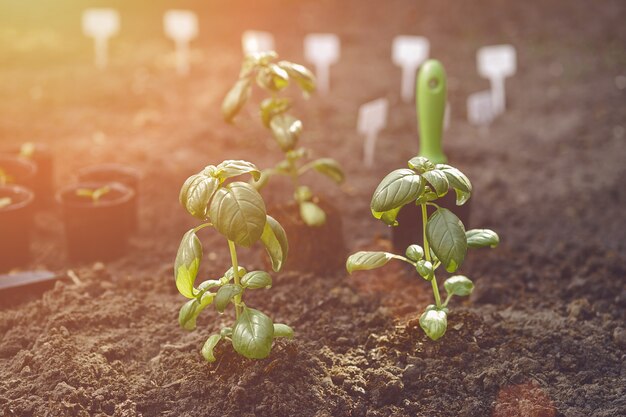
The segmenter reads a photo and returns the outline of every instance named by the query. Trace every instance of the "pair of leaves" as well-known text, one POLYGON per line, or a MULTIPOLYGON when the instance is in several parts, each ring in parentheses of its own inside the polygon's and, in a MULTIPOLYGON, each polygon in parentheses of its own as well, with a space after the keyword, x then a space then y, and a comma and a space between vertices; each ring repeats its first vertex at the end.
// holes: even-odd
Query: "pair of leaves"
POLYGON ((185 182, 181 188, 179 198, 181 205, 183 205, 191 215, 202 220, 206 219, 209 204, 213 196, 225 180, 244 174, 249 174, 257 181, 260 177, 261 173, 255 165, 249 162, 240 160, 226 160, 216 166, 210 165, 203 169, 200 173, 190 176, 185 182))
POLYGON ((435 341, 442 337, 445 333, 447 329, 447 308, 438 309, 435 305, 429 305, 419 319, 420 326, 429 338, 435 341))
POLYGON ((276 141, 281 149, 285 152, 292 150, 296 145, 303 128, 302 122, 289 114, 279 114, 271 118, 269 126, 276 141))
POLYGON ((271 276, 266 271, 252 271, 244 274, 240 279, 240 284, 227 284, 221 287, 215 296, 215 306, 218 312, 223 313, 228 304, 236 297, 243 293, 246 288, 252 289, 267 288, 271 286, 272 282, 271 276))
POLYGON ((204 344, 201 352, 204 358, 209 362, 215 362, 214 349, 221 340, 226 337, 231 337, 234 349, 240 354, 249 359, 263 359, 270 355, 273 340, 278 337, 293 338, 294 332, 292 328, 282 323, 273 323, 271 319, 263 313, 257 310, 246 307, 244 307, 242 313, 232 329, 228 328, 223 329, 219 334, 214 334, 209 337, 204 344))

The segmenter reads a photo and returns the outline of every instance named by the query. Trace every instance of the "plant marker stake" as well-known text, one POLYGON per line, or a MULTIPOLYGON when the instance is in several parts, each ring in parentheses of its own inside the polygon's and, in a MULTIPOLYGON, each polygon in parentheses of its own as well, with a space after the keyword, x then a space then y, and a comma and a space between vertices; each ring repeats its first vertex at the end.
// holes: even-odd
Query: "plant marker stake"
POLYGON ((491 91, 487 90, 485 91, 477 92, 470 95, 467 100, 467 108, 468 120, 472 125, 482 127, 488 128, 494 119, 495 117, 493 106, 492 95, 491 91))
POLYGON ((477 70, 482 77, 490 80, 494 114, 498 115, 503 113, 505 109, 505 78, 514 75, 516 71, 516 53, 515 48, 511 45, 499 45, 495 46, 488 46, 480 48, 477 53, 477 70))
POLYGON ((417 77, 417 101, 416 105, 419 124, 420 150, 419 155, 427 158, 435 164, 447 162, 447 158, 443 152, 441 143, 446 104, 447 87, 445 70, 440 62, 436 60, 428 60, 421 68, 417 77))
POLYGON ((364 104, 359 108, 357 130, 361 134, 365 135, 364 150, 364 165, 369 168, 373 166, 376 142, 379 132, 386 126, 388 109, 388 99, 382 98, 364 104))
POLYGON ((93 37, 95 41, 95 63, 97 68, 102 69, 106 68, 108 64, 108 39, 119 32, 119 15, 116 10, 108 8, 91 8, 84 11, 82 17, 82 28, 85 35, 93 37))
POLYGON ((242 48, 245 55, 262 52, 266 52, 275 50, 275 44, 273 35, 269 32, 248 30, 242 34, 242 48))
POLYGON ((415 75, 420 65, 428 58, 430 46, 429 41, 425 37, 413 36, 403 36, 394 37, 392 49, 392 59, 395 65, 400 66, 402 70, 401 95, 404 102, 409 103, 414 99, 414 89, 415 75))
POLYGON ((324 94, 328 93, 330 85, 330 66, 338 62, 340 55, 340 41, 338 36, 333 34, 328 34, 314 33, 306 36, 304 40, 304 51, 306 60, 313 63, 316 69, 317 86, 320 94, 324 94))
POLYGON ((187 75, 189 71, 189 42, 198 36, 198 21, 197 16, 194 12, 185 10, 167 10, 164 15, 164 30, 167 36, 175 41, 176 49, 176 67, 179 75, 187 75))

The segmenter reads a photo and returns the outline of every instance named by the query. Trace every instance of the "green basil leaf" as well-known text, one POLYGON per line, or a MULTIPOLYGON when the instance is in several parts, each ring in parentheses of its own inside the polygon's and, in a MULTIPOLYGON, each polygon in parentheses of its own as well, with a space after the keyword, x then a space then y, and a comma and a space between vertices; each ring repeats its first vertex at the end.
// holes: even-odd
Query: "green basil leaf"
POLYGON ((233 346, 236 352, 250 359, 262 359, 270 355, 274 333, 273 321, 266 315, 259 311, 245 306, 233 328, 232 339, 233 346))
POLYGON ((214 355, 213 351, 216 345, 221 341, 222 337, 220 334, 213 334, 207 339, 202 348, 201 352, 203 356, 207 362, 215 362, 216 359, 214 355))
POLYGON ((416 270, 422 278, 430 282, 433 278, 433 265, 431 262, 424 259, 422 259, 416 262, 416 270))
POLYGON ((272 284, 272 278, 268 272, 262 271, 251 271, 244 275, 241 279, 241 284, 243 288, 255 289, 266 288, 270 288, 272 284))
POLYGON ((188 300, 181 308, 179 312, 179 324, 182 328, 190 331, 196 329, 196 319, 202 310, 213 302, 215 294, 206 291, 202 296, 200 300, 196 299, 188 300))
POLYGON ((175 280, 178 291, 184 296, 188 298, 194 298, 196 293, 194 288, 194 284, 202 257, 202 245, 193 229, 184 234, 180 244, 174 264, 175 280))
POLYGON ((466 232, 467 243, 468 247, 473 248, 489 247, 494 248, 498 246, 499 242, 499 237, 496 232, 489 229, 472 229, 466 232))
POLYGON ((210 218, 215 228, 223 235, 240 246, 249 247, 261 238, 266 220, 266 211, 264 202, 261 196, 255 188, 245 182, 233 182, 217 191, 212 199, 209 210, 210 218))
POLYGON ((466 203, 471 196, 472 190, 472 185, 468 177, 459 170, 451 166, 444 164, 437 164, 436 168, 445 174, 451 187, 455 190, 456 196, 456 204, 460 206, 466 203))
POLYGON ((412 244, 406 249, 405 253, 406 257, 415 262, 420 261, 424 256, 424 251, 422 247, 416 244, 412 244))
MULTIPOLYGON (((228 281, 232 281, 234 278, 234 271, 233 267, 231 267, 225 272, 224 276, 228 281)), ((247 271, 244 267, 240 266, 238 266, 238 276, 241 277, 247 273, 247 271)))
POLYGON ((225 120, 230 123, 243 107, 245 105, 251 94, 251 79, 246 77, 238 80, 224 98, 222 105, 222 113, 225 120))
POLYGON ((449 186, 448 180, 444 172, 435 169, 423 173, 422 175, 430 184, 438 197, 442 197, 448 192, 449 186))
POLYGON ((240 285, 232 284, 226 284, 220 288, 215 296, 215 307, 218 312, 223 313, 225 309, 234 297, 242 293, 244 291, 240 285))
POLYGON ((464 226, 457 216, 449 210, 444 208, 438 208, 430 217, 427 222, 426 231, 426 236, 432 250, 448 272, 454 272, 460 267, 464 260, 467 250, 467 243, 464 226))
POLYGON ((273 136, 281 149, 285 152, 293 149, 297 143, 302 130, 303 129, 302 122, 289 114, 279 114, 272 118, 270 122, 270 126, 273 136))
POLYGON ((311 190, 308 186, 304 186, 302 185, 297 187, 294 193, 294 197, 295 201, 299 203, 307 201, 309 201, 313 198, 313 194, 311 190))
POLYGON ((261 102, 260 109, 261 114, 261 118, 265 127, 269 128, 272 118, 276 116, 284 113, 289 110, 291 106, 289 98, 267 98, 261 102))
POLYGON ((386 252, 370 251, 359 251, 349 256, 346 262, 346 268, 350 275, 353 271, 364 270, 369 270, 381 267, 387 264, 395 255, 386 252))
POLYGON ((372 215, 377 219, 379 219, 389 226, 396 226, 400 223, 396 219, 400 210, 403 208, 398 206, 397 208, 384 212, 377 212, 372 209, 372 215))
POLYGON ((254 179, 256 181, 260 179, 261 173, 257 167, 252 163, 246 161, 240 160, 226 160, 216 166, 215 176, 219 178, 222 182, 227 179, 244 174, 249 173, 254 179))
POLYGON ((277 92, 282 90, 288 86, 289 82, 289 76, 287 72, 276 64, 271 63, 259 69, 257 73, 256 80, 257 83, 260 87, 270 91, 277 92))
POLYGON ((285 231, 278 221, 276 221, 272 216, 266 215, 267 220, 261 237, 261 240, 271 260, 273 271, 279 271, 287 258, 289 246, 285 231))
POLYGON ((280 61, 277 65, 286 70, 290 77, 296 81, 302 91, 307 95, 315 91, 316 87, 316 82, 314 74, 308 69, 305 66, 290 62, 286 61, 280 61))
POLYGON ((424 331, 428 337, 435 341, 442 337, 445 333, 447 328, 447 313, 443 310, 436 309, 434 306, 429 306, 423 314, 421 315, 419 320, 420 326, 424 331))
POLYGON ((321 158, 316 160, 311 163, 312 168, 324 175, 325 175, 337 183, 343 183, 345 176, 341 167, 334 159, 328 158, 321 158))
POLYGON ((435 166, 428 158, 420 156, 416 156, 408 161, 408 167, 416 171, 421 174, 435 169, 435 166))
POLYGON ((474 285, 471 280, 466 277, 462 275, 457 275, 450 277, 444 282, 444 286, 446 291, 448 295, 463 296, 467 296, 471 294, 474 288, 474 285))
POLYGON ((402 206, 417 199, 424 189, 425 184, 421 176, 409 169, 399 169, 391 172, 383 179, 374 192, 371 202, 371 207, 372 211, 382 213, 402 206))
POLYGON ((273 328, 274 326, 274 338, 283 337, 290 339, 294 338, 294 330, 289 326, 285 324, 279 323, 274 323, 273 328))
POLYGON ((179 196, 180 204, 193 216, 202 220, 206 219, 207 208, 210 201, 215 192, 219 187, 219 179, 200 173, 191 176, 187 179, 181 188, 179 196))
POLYGON ((309 201, 299 202, 300 213, 301 217, 306 224, 311 227, 318 227, 323 225, 326 221, 326 214, 319 206, 312 202, 309 201))

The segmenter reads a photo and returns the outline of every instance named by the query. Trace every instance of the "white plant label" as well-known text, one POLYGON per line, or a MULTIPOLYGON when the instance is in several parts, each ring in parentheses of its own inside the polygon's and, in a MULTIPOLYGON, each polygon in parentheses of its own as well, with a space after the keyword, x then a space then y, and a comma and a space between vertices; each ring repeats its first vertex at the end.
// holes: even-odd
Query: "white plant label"
POLYGON ((82 28, 85 35, 95 38, 95 63, 98 68, 103 69, 108 65, 108 39, 118 33, 120 25, 119 13, 116 10, 108 8, 91 8, 84 11, 82 17, 82 28))
POLYGON ((357 132, 365 136, 364 147, 364 162, 367 167, 372 167, 374 162, 374 158, 377 138, 380 131, 386 127, 387 122, 388 106, 388 99, 382 98, 363 104, 359 109, 358 115, 357 132))
POLYGON ((470 94, 467 100, 467 108, 468 120, 472 125, 479 126, 489 126, 493 121, 495 117, 493 106, 491 91, 487 90, 470 94))
POLYGON ((330 86, 330 66, 338 62, 340 57, 340 41, 338 36, 333 34, 326 34, 314 33, 306 36, 304 40, 304 52, 306 60, 313 63, 316 69, 316 74, 318 91, 322 94, 328 93, 330 86))
POLYGON ((428 59, 430 47, 429 41, 425 37, 415 36, 403 36, 394 37, 392 48, 392 59, 395 65, 402 67, 401 95, 402 100, 407 103, 411 102, 415 95, 415 88, 416 74, 419 67, 424 61, 428 59))
POLYGON ((164 30, 167 36, 175 41, 176 49, 176 62, 177 72, 181 75, 186 75, 189 71, 189 42, 198 36, 198 20, 197 15, 193 12, 185 10, 169 10, 164 15, 164 30))
POLYGON ((259 31, 247 30, 242 35, 242 47, 244 55, 247 55, 255 53, 273 51, 275 50, 275 44, 274 37, 271 33, 263 31, 259 31))
POLYGON ((505 109, 505 88, 504 79, 515 74, 516 70, 516 49, 511 45, 497 45, 495 46, 488 46, 480 48, 477 54, 477 67, 478 71, 481 76, 490 80, 494 113, 497 115, 503 113, 505 109))

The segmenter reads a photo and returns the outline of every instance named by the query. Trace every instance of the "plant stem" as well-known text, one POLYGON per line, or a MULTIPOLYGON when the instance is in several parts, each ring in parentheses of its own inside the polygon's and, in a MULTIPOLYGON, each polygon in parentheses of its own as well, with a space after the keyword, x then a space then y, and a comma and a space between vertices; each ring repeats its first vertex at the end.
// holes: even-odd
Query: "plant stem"
MULTIPOLYGON (((423 239, 425 256, 427 261, 432 263, 429 246, 426 234, 426 229, 428 217, 426 204, 421 204, 422 213, 423 233, 423 239)), ((441 301, 437 281, 433 268, 433 273, 431 283, 433 290, 435 301, 437 308, 442 308, 441 301)))
MULTIPOLYGON (((234 276, 234 281, 235 285, 240 285, 239 268, 237 256, 235 243, 229 239, 228 241, 232 264, 234 276)), ((236 318, 238 319, 240 314, 241 294, 239 294, 234 297, 234 301, 236 312, 236 318)))

